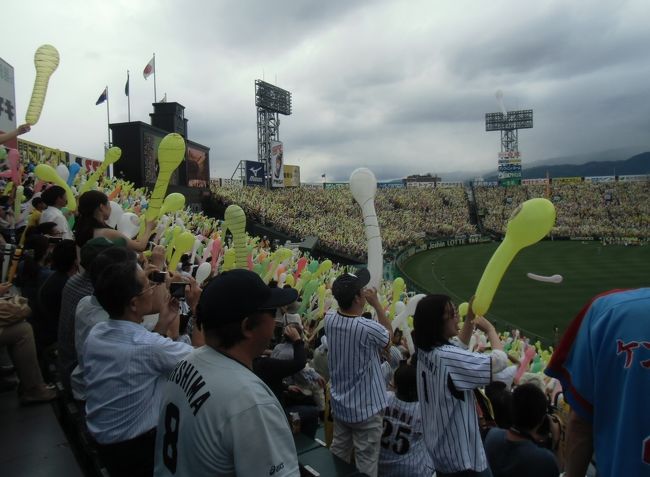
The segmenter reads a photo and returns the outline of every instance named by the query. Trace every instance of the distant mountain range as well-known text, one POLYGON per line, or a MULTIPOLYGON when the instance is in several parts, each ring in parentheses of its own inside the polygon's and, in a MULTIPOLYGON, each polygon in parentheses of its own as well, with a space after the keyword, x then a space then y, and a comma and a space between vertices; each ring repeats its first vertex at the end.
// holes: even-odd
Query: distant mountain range
MULTIPOLYGON (((568 177, 601 176, 627 175, 650 174, 650 151, 635 155, 626 160, 612 161, 592 161, 582 164, 551 164, 537 165, 533 167, 522 165, 522 177, 526 179, 531 178, 541 178, 546 177, 547 173, 552 177, 568 177)), ((485 178, 487 180, 496 180, 498 174, 494 173, 485 178)))
MULTIPOLYGON (((650 152, 638 153, 639 148, 623 148, 570 156, 564 156, 529 162, 524 160, 522 166, 522 173, 524 178, 545 178, 548 170, 550 177, 562 177, 612 175, 627 175, 650 174, 650 152)), ((496 166, 494 169, 474 172, 458 171, 439 174, 443 181, 465 181, 480 177, 486 180, 497 180, 496 166)))

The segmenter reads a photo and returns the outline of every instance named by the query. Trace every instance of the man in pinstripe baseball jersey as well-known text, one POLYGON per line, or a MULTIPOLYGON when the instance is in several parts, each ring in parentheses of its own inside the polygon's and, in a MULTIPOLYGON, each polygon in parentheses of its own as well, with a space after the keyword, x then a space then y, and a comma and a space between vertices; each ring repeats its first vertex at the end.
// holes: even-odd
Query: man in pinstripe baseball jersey
POLYGON ((422 420, 417 393, 417 363, 407 364, 403 362, 394 373, 394 382, 396 389, 396 393, 388 392, 388 404, 383 419, 383 429, 379 462, 379 477, 431 477, 433 473, 433 466, 424 441, 422 420))
POLYGON ((357 274, 346 273, 338 277, 332 285, 332 292, 339 306, 338 311, 329 311, 325 318, 325 332, 329 346, 328 361, 331 379, 331 407, 334 420, 334 435, 330 451, 344 460, 350 462, 353 448, 355 453, 355 464, 358 470, 372 477, 376 477, 382 428, 382 412, 387 404, 386 388, 381 369, 380 352, 389 346, 391 337, 391 327, 378 299, 376 290, 363 288, 368 284, 370 277, 368 270, 362 270, 357 274), (366 302, 376 310, 378 321, 361 317, 366 302))
POLYGON ((445 295, 428 295, 418 303, 414 316, 414 342, 417 348, 418 395, 423 419, 425 441, 438 477, 452 477, 491 476, 481 439, 473 390, 491 382, 494 374, 505 368, 508 362, 499 338, 492 324, 482 317, 474 318, 471 303, 460 338, 462 343, 467 344, 474 325, 486 333, 494 351, 490 354, 474 353, 450 343, 450 339, 458 334, 459 316, 449 297, 445 295))

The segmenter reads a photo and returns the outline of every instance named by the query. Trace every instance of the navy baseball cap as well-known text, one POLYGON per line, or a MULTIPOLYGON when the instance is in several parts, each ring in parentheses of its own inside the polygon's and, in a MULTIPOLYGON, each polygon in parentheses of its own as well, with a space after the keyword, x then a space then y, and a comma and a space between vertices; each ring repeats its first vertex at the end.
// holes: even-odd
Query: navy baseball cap
POLYGON ((204 328, 209 329, 221 324, 240 321, 255 311, 270 310, 293 303, 298 299, 298 291, 292 288, 272 288, 265 284, 257 273, 243 269, 235 269, 221 274, 212 280, 202 292, 197 309, 197 317, 204 328))
POLYGON ((347 296, 354 296, 370 282, 370 272, 366 269, 362 269, 355 273, 345 273, 336 278, 332 285, 332 293, 338 302, 338 297, 347 296))

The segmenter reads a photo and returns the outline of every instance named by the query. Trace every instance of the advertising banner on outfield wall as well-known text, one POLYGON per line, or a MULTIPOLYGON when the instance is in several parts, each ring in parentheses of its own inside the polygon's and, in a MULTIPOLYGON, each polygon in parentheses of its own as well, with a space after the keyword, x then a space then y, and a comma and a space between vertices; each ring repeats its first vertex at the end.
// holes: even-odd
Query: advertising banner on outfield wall
POLYGON ((634 182, 645 181, 650 181, 650 175, 621 175, 623 176, 618 176, 618 180, 621 181, 630 181, 634 182))
POLYGON ((349 183, 345 182, 328 182, 324 183, 324 188, 327 189, 334 189, 349 188, 349 183))
POLYGON ((587 182, 597 183, 604 182, 614 182, 615 180, 615 176, 587 176, 589 177, 584 177, 584 181, 587 182))
POLYGON ((270 159, 270 166, 272 170, 272 187, 276 188, 280 188, 284 187, 284 170, 283 147, 283 143, 278 141, 270 141, 271 152, 270 159))
POLYGON ((436 186, 435 182, 407 182, 406 185, 407 188, 435 188, 436 186))
POLYGON ((582 177, 553 177, 551 180, 552 183, 559 184, 578 183, 582 182, 582 177))
POLYGON ((455 181, 451 181, 447 182, 440 182, 438 183, 438 187, 443 188, 450 188, 461 187, 463 186, 463 182, 455 181))
POLYGON ((378 182, 377 184, 377 188, 380 189, 399 189, 404 188, 404 184, 401 182, 378 182))
POLYGON ((266 170, 264 162, 252 161, 245 161, 245 184, 248 186, 265 186, 265 180, 266 170))
POLYGON ((532 179, 522 179, 521 183, 527 185, 546 184, 548 183, 548 179, 544 178, 536 178, 532 179))
POLYGON ((44 163, 54 166, 61 164, 67 164, 67 157, 66 152, 58 149, 51 148, 19 138, 18 141, 18 150, 22 161, 31 162, 35 164, 44 163))

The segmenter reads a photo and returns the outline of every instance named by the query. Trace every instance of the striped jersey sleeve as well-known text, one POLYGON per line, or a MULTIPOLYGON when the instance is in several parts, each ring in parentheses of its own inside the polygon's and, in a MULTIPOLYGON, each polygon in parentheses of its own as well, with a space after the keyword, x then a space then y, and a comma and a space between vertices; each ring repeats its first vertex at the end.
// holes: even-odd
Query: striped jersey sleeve
POLYGON ((445 345, 440 348, 440 355, 445 364, 447 372, 457 389, 462 391, 471 390, 489 384, 491 380, 491 368, 492 362, 489 354, 474 353, 451 345, 445 345))

